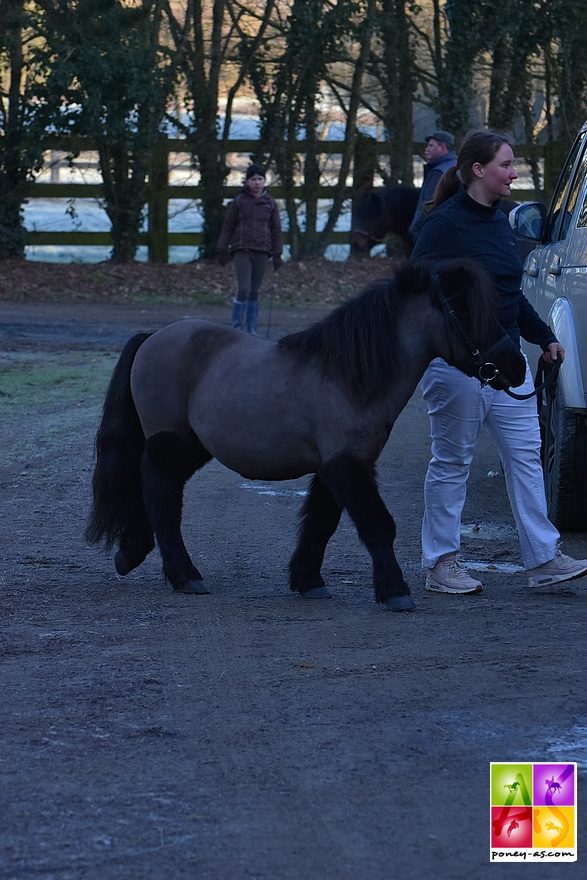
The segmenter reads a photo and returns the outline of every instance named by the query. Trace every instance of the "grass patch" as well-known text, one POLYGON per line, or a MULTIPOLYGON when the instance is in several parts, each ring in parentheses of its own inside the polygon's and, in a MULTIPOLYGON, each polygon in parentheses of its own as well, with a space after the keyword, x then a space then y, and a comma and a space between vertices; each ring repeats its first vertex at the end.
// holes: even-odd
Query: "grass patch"
POLYGON ((20 410, 43 409, 43 410, 87 404, 95 400, 102 400, 117 357, 115 354, 98 352, 39 353, 27 351, 6 353, 0 356, 0 416, 7 416, 20 410))

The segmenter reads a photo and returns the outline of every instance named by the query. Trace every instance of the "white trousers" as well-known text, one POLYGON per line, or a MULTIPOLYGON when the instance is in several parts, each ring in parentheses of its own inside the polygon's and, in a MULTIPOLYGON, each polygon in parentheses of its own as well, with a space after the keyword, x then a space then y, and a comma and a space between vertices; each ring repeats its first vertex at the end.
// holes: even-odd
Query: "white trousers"
MULTIPOLYGON (((422 563, 424 568, 431 568, 445 555, 459 551, 461 518, 466 496, 466 486, 475 446, 482 427, 486 427, 497 447, 504 471, 508 496, 518 532, 523 563, 526 569, 534 568, 552 559, 561 536, 547 517, 540 453, 540 435, 535 396, 524 402, 511 398, 504 392, 481 386, 478 380, 470 378, 438 357, 431 362, 421 382, 422 393, 427 406, 431 424, 432 456, 426 475, 424 491, 425 510, 422 528, 422 563)), ((533 390, 533 378, 527 365, 524 385, 514 390, 523 394, 533 390)))

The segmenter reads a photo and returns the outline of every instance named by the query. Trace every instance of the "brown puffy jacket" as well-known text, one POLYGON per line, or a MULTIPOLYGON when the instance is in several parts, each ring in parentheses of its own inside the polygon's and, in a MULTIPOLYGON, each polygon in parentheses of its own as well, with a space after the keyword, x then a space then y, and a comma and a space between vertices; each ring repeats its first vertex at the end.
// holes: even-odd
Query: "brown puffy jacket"
POLYGON ((219 253, 230 251, 249 250, 264 252, 273 256, 281 255, 282 248, 280 215, 275 201, 265 190, 257 199, 245 189, 231 201, 227 209, 217 247, 219 253))

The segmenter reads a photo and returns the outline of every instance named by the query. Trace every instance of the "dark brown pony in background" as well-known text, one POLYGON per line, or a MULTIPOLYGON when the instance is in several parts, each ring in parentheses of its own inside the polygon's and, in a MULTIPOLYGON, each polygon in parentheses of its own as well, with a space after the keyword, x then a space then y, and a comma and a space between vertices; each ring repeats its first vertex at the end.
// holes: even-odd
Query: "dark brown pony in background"
POLYGON ((367 253, 377 244, 383 243, 386 237, 391 234, 398 236, 401 240, 404 253, 407 257, 413 249, 413 242, 409 231, 409 227, 414 215, 421 189, 405 186, 390 186, 377 190, 368 190, 358 200, 353 211, 353 228, 351 234, 351 242, 359 253, 367 253))
POLYGON ((330 596, 320 572, 327 543, 337 527, 343 510, 348 512, 372 558, 375 600, 394 611, 413 610, 414 604, 394 553, 395 524, 376 487, 375 464, 394 424, 430 361, 438 355, 465 372, 502 388, 523 383, 526 361, 497 320, 495 291, 484 273, 464 260, 445 265, 434 275, 426 266, 403 264, 392 279, 377 282, 306 330, 286 336, 276 343, 202 320, 176 321, 153 334, 142 333, 128 341, 116 366, 106 396, 101 424, 97 433, 92 508, 86 532, 88 541, 116 547, 115 568, 123 576, 139 565, 158 541, 165 575, 175 590, 187 593, 208 593, 184 545, 181 530, 183 490, 187 480, 214 457, 247 479, 284 480, 314 474, 303 506, 298 543, 289 564, 290 588, 308 599, 330 596))
MULTIPOLYGON (((394 235, 401 239, 404 254, 409 257, 414 245, 409 229, 419 199, 420 189, 406 186, 391 186, 376 190, 369 190, 359 198, 353 212, 353 228, 351 234, 351 242, 358 252, 366 254, 377 244, 382 244, 389 235, 394 235)), ((510 199, 502 199, 499 204, 499 209, 507 215, 518 203, 510 199)))

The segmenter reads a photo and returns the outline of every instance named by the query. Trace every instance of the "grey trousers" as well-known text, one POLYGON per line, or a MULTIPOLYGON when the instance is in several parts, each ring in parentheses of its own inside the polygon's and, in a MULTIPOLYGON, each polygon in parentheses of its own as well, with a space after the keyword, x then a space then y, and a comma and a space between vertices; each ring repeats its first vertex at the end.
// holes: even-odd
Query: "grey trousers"
POLYGON ((244 250, 238 250, 233 253, 233 267, 237 285, 236 300, 240 302, 257 300, 268 262, 268 254, 260 251, 244 250))

